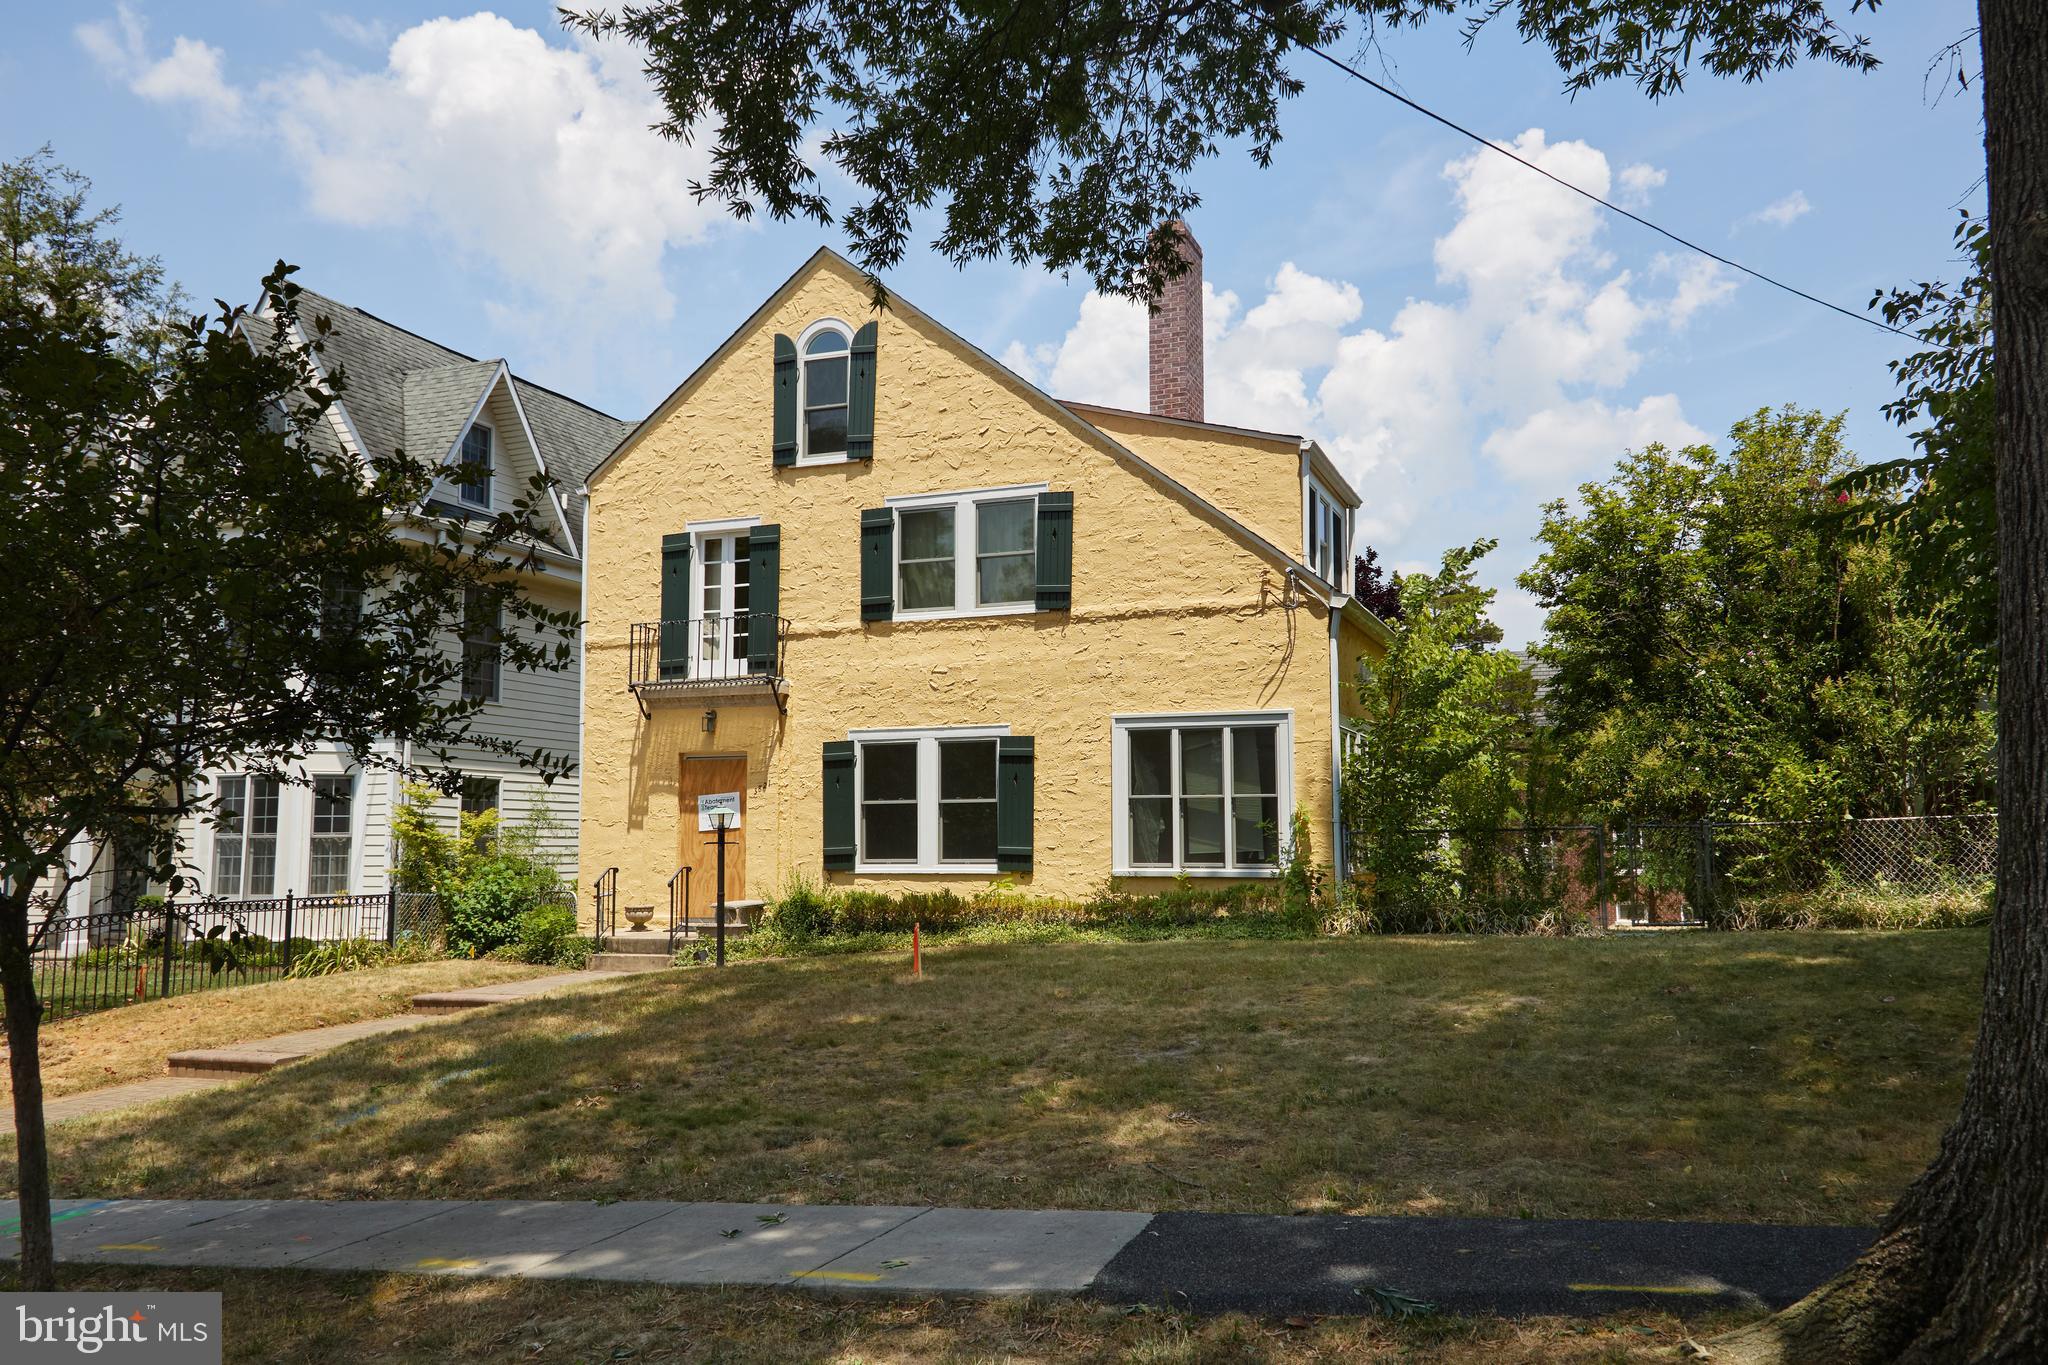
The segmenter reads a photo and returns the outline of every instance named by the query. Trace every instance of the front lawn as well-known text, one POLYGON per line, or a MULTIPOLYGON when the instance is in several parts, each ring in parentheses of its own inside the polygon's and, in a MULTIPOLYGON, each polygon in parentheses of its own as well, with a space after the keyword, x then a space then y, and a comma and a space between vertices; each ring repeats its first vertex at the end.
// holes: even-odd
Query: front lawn
POLYGON ((689 1289, 593 1283, 273 1271, 219 1271, 95 1266, 60 1269, 65 1290, 221 1291, 225 1359, 231 1362, 292 1361, 299 1365, 356 1365, 364 1361, 537 1362, 712 1360, 736 1364, 798 1362, 1222 1362, 1402 1361, 1444 1365, 1597 1365, 1672 1357, 1673 1349, 1755 1315, 1725 1315, 1683 1323, 1667 1313, 1634 1313, 1593 1320, 1460 1318, 1275 1320, 1228 1314, 1207 1318, 1165 1310, 1135 1310, 1083 1301, 849 1299, 761 1289, 689 1289))
MULTIPOLYGON (((40 1033, 43 1085, 48 1099, 163 1074, 167 1055, 180 1050, 221 1046, 289 1032, 405 1013, 414 994, 486 985, 552 971, 498 960, 429 962, 207 990, 115 1008, 44 1025, 40 1033)), ((0 1064, 0 1097, 11 1096, 11 1082, 0 1064)))
POLYGON ((57 1188, 66 1195, 643 1198, 1044 1207, 1623 1217, 1855 1224, 1872 1223, 1928 1158, 1958 1098, 1978 1006, 1984 931, 1708 934, 1587 939, 1457 938, 949 946, 928 953, 922 982, 897 955, 774 961, 644 976, 612 988, 541 999, 328 1054, 225 1092, 193 1095, 171 1109, 75 1122, 52 1134, 57 1188))

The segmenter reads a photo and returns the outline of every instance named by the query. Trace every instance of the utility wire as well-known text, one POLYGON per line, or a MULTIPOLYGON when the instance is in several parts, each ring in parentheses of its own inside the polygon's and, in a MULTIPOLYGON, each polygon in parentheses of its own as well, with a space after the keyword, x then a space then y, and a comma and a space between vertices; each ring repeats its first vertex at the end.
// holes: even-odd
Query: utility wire
POLYGON ((1562 187, 1685 248, 1785 292, 1882 331, 1913 340, 1923 340, 1920 335, 1843 306, 1716 253, 1547 170, 1532 161, 1408 97, 1318 47, 1292 37, 1272 23, 1268 16, 1245 10, 1283 40, 1298 47, 1406 107, 1492 151, 1498 153, 1562 187))

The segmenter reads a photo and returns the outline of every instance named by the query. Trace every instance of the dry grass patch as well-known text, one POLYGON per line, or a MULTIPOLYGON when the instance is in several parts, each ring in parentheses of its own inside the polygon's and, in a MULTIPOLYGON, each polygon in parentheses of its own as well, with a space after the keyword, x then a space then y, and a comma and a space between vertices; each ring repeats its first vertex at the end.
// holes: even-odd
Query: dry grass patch
MULTIPOLYGON (((405 1012, 413 995, 427 991, 462 989, 542 974, 555 969, 499 961, 438 961, 206 991, 110 1009, 48 1025, 41 1030, 42 1075, 46 1096, 53 1098, 162 1074, 167 1054, 193 1048, 216 1047, 299 1030, 353 1022, 405 1012)), ((0 1064, 0 1095, 11 1095, 11 1085, 0 1064)))
POLYGON ((1602 1319, 1264 1319, 1235 1314, 1205 1318, 1165 1311, 1138 1311, 1080 1301, 905 1301, 815 1297, 777 1290, 719 1290, 267 1271, 183 1271, 67 1267, 64 1288, 222 1291, 225 1357, 230 1362, 292 1361, 295 1365, 358 1365, 365 1362, 605 1361, 835 1362, 886 1365, 913 1362, 1143 1362, 1200 1365, 1209 1362, 1423 1361, 1429 1365, 1595 1365, 1675 1358, 1682 1343, 1743 1320, 1726 1317, 1683 1324, 1668 1314, 1621 1315, 1602 1319))
POLYGON ((1873 1223, 1928 1158, 1957 1101, 1977 1012, 1986 934, 1962 930, 1598 939, 1350 940, 948 947, 927 954, 927 979, 912 983, 895 957, 809 959, 656 974, 350 1048, 165 1110, 73 1122, 54 1133, 56 1184, 66 1195, 649 1198, 1037 1207, 1624 1217, 1847 1224, 1873 1223))

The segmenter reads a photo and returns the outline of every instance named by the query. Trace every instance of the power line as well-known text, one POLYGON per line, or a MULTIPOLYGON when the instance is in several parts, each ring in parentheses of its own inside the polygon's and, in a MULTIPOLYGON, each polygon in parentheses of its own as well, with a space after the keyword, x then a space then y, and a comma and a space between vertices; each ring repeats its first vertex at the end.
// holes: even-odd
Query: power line
POLYGON ((1923 340, 1918 334, 1845 307, 1710 250, 1549 171, 1534 162, 1406 96, 1311 43, 1302 42, 1276 27, 1266 16, 1247 10, 1247 14, 1263 23, 1278 36, 1395 101, 1474 142, 1513 161, 1560 186, 1687 249, 1783 291, 1881 331, 1914 340, 1923 340))

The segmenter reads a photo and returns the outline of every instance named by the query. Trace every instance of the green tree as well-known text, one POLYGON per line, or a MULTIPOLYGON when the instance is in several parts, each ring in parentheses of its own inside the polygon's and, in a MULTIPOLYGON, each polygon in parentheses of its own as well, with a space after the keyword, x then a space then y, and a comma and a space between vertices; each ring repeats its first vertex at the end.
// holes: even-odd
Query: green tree
POLYGON ((1495 594, 1474 582, 1474 565, 1498 543, 1488 539, 1446 553, 1437 574, 1409 573, 1399 579, 1399 610, 1384 657, 1369 664, 1357 688, 1365 723, 1344 770, 1344 807, 1355 869, 1372 877, 1373 895, 1387 901, 1434 894, 1433 880, 1443 872, 1436 855, 1441 830, 1496 830, 1518 818, 1532 688, 1517 659, 1496 649, 1500 633, 1486 615, 1495 594))
POLYGON ((322 380, 314 358, 328 320, 300 317, 297 289, 283 263, 264 281, 267 321, 224 306, 212 321, 171 314, 158 263, 131 253, 113 236, 114 212, 88 210, 86 183, 42 154, 0 167, 0 506, 0 562, 8 566, 0 597, 0 899, 0 966, 16 1121, 24 1288, 49 1290, 54 1278, 38 1051, 40 1016, 32 958, 71 884, 66 852, 81 838, 122 844, 145 857, 153 881, 180 889, 179 817, 212 808, 201 774, 225 763, 289 779, 288 764, 316 743, 340 743, 366 765, 390 765, 373 742, 392 738, 443 769, 455 744, 516 756, 551 779, 569 762, 474 730, 480 704, 460 697, 461 651, 447 647, 471 592, 503 612, 502 663, 512 669, 562 669, 573 661, 576 618, 539 607, 521 588, 541 525, 538 487, 488 524, 418 517, 433 471, 399 451, 353 453, 328 438, 328 411, 347 377, 322 380))
POLYGON ((1462 0, 1254 0, 1193 4, 1177 0, 1071 0, 1062 4, 866 5, 847 0, 648 0, 611 10, 563 11, 569 25, 597 37, 625 37, 645 50, 647 72, 668 109, 657 131, 676 140, 709 142, 712 172, 695 190, 745 219, 757 211, 841 225, 861 266, 879 273, 902 261, 917 213, 940 206, 933 248, 955 263, 1004 258, 1085 271, 1102 291, 1147 298, 1185 268, 1167 224, 1198 204, 1191 174, 1226 141, 1241 142, 1262 166, 1281 137, 1281 105, 1303 89, 1292 50, 1338 43, 1350 25, 1399 29, 1465 10, 1468 33, 1511 13, 1522 38, 1551 47, 1577 90, 1614 77, 1634 80, 1654 98, 1679 89, 1689 65, 1748 81, 1805 56, 1864 70, 1876 59, 1828 16, 1823 0, 1509 0, 1477 7, 1462 0), (835 210, 815 162, 822 157, 853 187, 858 202, 835 210))
POLYGON ((1890 364, 1900 392, 1884 412, 1907 431, 1917 453, 1860 468, 1841 480, 1842 490, 1864 495, 1858 504, 1868 533, 1887 537, 1906 566, 1910 589, 1934 597, 1954 597, 1967 645, 1979 658, 1958 658, 1960 668, 1985 668, 1996 651, 1998 597, 1994 451, 1998 395, 1993 368, 1990 239, 1984 221, 1963 215, 1954 240, 1966 268, 1959 286, 1927 281, 1874 299, 1888 323, 1912 328, 1929 344, 1890 364))
POLYGON ((1726 454, 1705 445, 1674 451, 1658 445, 1625 456, 1610 480, 1581 487, 1578 508, 1561 500, 1547 506, 1539 536, 1545 551, 1520 581, 1549 612, 1541 656, 1556 667, 1546 702, 1585 801, 1607 819, 1728 816, 1787 820, 1927 812, 1967 807, 1988 789, 1991 732, 1983 706, 1992 678, 1956 666, 1966 656, 1958 600, 1914 591, 1889 536, 1853 533, 1867 519, 1836 485, 1856 462, 1841 440, 1841 420, 1790 408, 1760 411, 1734 425, 1726 454))

